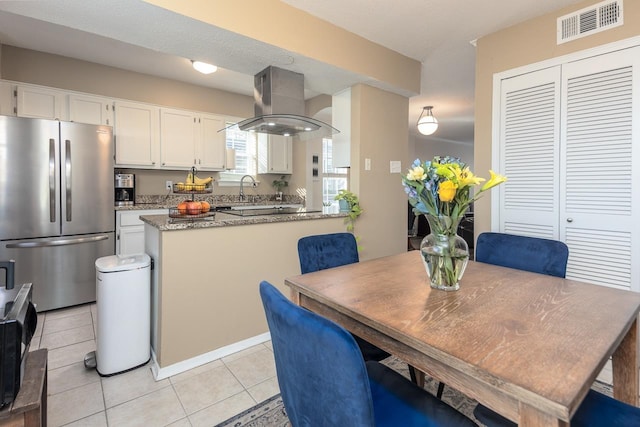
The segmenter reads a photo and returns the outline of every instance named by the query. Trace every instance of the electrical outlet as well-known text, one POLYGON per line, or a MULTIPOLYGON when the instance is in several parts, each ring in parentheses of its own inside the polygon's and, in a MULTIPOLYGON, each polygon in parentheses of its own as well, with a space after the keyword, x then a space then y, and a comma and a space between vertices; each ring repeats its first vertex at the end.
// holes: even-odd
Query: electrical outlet
POLYGON ((169 180, 167 180, 165 186, 166 189, 171 190, 172 190, 172 188, 173 182, 169 180))

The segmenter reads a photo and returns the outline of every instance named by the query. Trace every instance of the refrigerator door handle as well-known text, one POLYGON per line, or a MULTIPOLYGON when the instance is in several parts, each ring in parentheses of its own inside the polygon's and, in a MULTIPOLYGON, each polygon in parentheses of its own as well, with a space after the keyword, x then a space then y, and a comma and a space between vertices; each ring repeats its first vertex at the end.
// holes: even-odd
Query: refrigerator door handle
POLYGON ((50 218, 50 222, 56 222, 56 201, 55 194, 56 190, 55 173, 56 169, 55 160, 55 141, 53 138, 49 140, 49 202, 50 218))
POLYGON ((47 241, 34 241, 15 243, 7 244, 5 248, 38 248, 45 247, 62 246, 95 242, 105 240, 110 237, 107 235, 100 235, 98 236, 87 237, 73 238, 67 238, 55 240, 47 241))
POLYGON ((66 202, 66 221, 72 221, 72 194, 71 177, 72 173, 71 166, 71 146, 70 148, 71 141, 67 139, 65 142, 65 164, 66 202))

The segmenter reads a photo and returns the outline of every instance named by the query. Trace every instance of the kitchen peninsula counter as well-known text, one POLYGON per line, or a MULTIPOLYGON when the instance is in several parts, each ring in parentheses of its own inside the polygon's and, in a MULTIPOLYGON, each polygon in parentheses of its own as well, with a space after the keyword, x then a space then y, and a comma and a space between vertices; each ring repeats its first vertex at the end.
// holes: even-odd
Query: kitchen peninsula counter
POLYGON ((140 217, 142 221, 162 231, 209 228, 216 227, 238 226, 252 224, 259 224, 313 220, 331 218, 344 218, 348 215, 342 212, 334 213, 318 211, 319 212, 307 212, 287 214, 276 214, 245 216, 237 216, 220 211, 215 213, 215 216, 210 219, 201 218, 189 219, 188 217, 182 218, 173 218, 168 215, 144 215, 140 217))
POLYGON ((145 252, 152 257, 154 265, 152 272, 152 328, 153 370, 155 378, 159 380, 269 340, 268 329, 258 290, 259 281, 267 280, 288 295, 288 290, 284 285, 284 277, 300 274, 297 246, 298 239, 308 235, 344 232, 346 213, 332 213, 316 212, 251 216, 237 216, 220 211, 215 213, 215 218, 180 221, 165 215, 141 215, 145 230, 145 252))

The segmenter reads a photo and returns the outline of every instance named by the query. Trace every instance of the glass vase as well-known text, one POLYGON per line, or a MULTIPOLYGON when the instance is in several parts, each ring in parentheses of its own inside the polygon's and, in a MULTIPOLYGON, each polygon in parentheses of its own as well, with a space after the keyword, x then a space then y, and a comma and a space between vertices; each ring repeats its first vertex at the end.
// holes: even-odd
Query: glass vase
POLYGON ((463 238, 457 235, 457 228, 462 217, 440 216, 425 215, 432 231, 421 242, 420 249, 424 265, 432 288, 448 291, 454 291, 459 289, 459 282, 463 275, 469 259, 468 245, 463 238))

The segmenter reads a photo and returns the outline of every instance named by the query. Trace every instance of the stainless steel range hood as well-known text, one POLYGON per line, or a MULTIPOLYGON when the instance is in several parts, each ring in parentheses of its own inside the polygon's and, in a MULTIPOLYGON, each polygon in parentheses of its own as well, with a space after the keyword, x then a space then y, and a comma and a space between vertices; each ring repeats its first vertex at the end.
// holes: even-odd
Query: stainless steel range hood
POLYGON ((304 75, 276 67, 270 66, 254 76, 255 117, 241 121, 237 125, 241 130, 262 133, 290 136, 297 136, 301 141, 317 138, 329 137, 339 131, 328 124, 304 115, 304 75))

